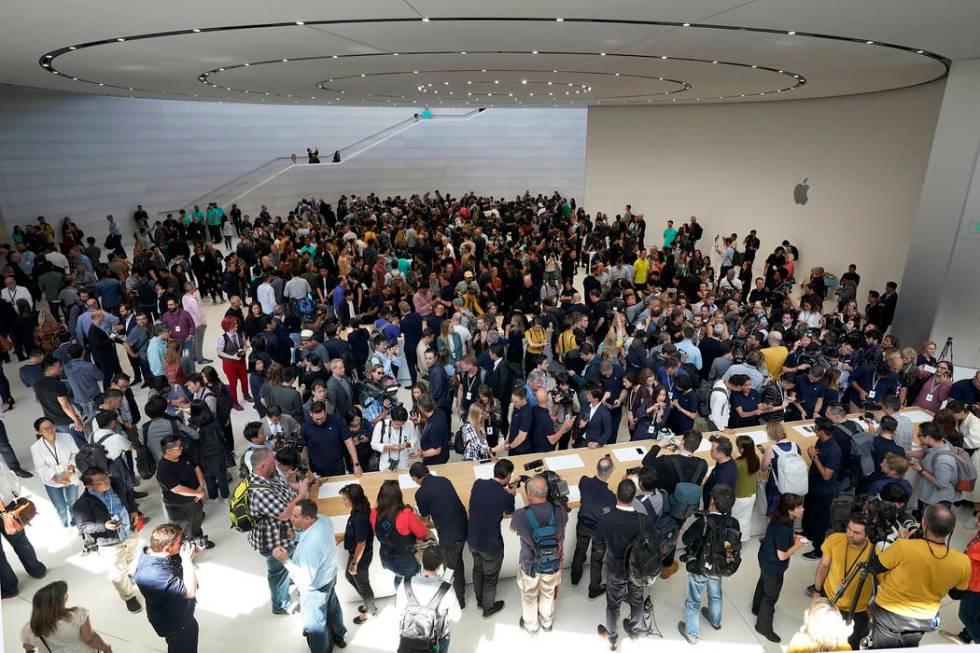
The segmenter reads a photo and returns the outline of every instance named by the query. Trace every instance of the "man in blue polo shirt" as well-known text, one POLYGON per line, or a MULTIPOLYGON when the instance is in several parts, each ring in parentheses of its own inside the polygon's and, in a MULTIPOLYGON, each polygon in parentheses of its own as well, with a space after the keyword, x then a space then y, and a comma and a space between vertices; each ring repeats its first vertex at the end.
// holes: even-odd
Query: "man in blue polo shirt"
POLYGON ((795 388, 797 401, 803 412, 800 416, 791 415, 788 419, 813 419, 822 412, 826 387, 823 381, 824 369, 818 365, 808 369, 806 373, 797 373, 795 388))
POLYGON ((465 572, 462 554, 467 532, 467 517, 465 509, 452 482, 447 478, 430 474, 428 468, 424 463, 416 462, 411 467, 408 474, 419 487, 415 495, 415 501, 419 514, 423 517, 430 517, 431 525, 438 531, 439 547, 443 551, 446 567, 453 569, 453 586, 461 608, 465 608, 465 572))
POLYGON ((320 476, 337 476, 345 474, 345 450, 349 457, 356 477, 362 473, 352 435, 346 424, 335 414, 327 414, 325 402, 316 400, 310 406, 310 417, 306 419, 300 429, 300 436, 305 444, 301 455, 308 460, 311 471, 320 476))
POLYGON ((423 462, 427 465, 442 464, 448 462, 450 449, 450 429, 448 420, 445 412, 438 409, 430 397, 424 396, 418 402, 418 406, 421 416, 421 425, 419 443, 423 462))
POLYGON ((502 459, 495 462, 492 479, 477 479, 472 486, 469 505, 469 520, 467 540, 473 559, 473 586, 478 606, 482 609, 484 618, 489 617, 503 609, 504 601, 496 599, 496 588, 504 556, 504 545, 501 533, 501 525, 503 517, 515 511, 515 490, 508 486, 515 467, 510 460, 502 459))
POLYGON ((814 429, 818 439, 815 445, 810 446, 807 451, 811 461, 808 477, 808 491, 804 500, 804 513, 802 523, 804 535, 812 541, 813 550, 802 555, 808 559, 819 560, 822 556, 821 547, 831 523, 830 507, 834 496, 838 490, 838 474, 842 463, 841 450, 832 434, 835 425, 829 418, 819 417, 814 421, 814 429))
POLYGON ((858 412, 864 409, 867 401, 879 406, 884 396, 899 393, 900 385, 899 379, 886 361, 876 363, 872 362, 867 363, 858 369, 850 378, 851 399, 853 412, 858 412))

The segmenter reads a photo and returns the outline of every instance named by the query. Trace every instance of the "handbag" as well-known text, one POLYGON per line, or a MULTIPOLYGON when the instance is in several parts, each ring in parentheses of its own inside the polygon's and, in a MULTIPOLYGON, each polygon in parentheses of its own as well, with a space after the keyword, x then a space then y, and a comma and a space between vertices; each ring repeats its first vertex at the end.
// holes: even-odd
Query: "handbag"
POLYGON ((13 501, 9 509, 0 507, 0 516, 2 516, 3 526, 5 533, 9 535, 17 534, 23 530, 37 514, 36 505, 28 499, 20 496, 13 501))

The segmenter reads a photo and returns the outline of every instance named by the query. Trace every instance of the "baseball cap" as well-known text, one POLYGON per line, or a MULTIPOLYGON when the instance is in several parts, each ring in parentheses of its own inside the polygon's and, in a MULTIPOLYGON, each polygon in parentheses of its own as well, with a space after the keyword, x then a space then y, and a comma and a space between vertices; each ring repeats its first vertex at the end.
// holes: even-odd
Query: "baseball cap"
POLYGON ((300 332, 300 339, 310 339, 313 337, 314 333, 311 329, 305 329, 300 332))

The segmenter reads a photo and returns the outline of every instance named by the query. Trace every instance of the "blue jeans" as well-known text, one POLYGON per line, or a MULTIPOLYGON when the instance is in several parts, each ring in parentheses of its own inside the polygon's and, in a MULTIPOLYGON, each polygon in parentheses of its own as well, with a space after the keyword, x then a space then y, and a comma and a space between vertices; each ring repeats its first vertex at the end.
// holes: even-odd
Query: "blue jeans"
POLYGON ((68 527, 73 523, 72 508, 78 496, 78 485, 72 485, 60 486, 56 487, 45 485, 44 487, 54 507, 56 512, 64 527, 68 527))
POLYGON ((387 570, 392 571, 395 575, 394 583, 397 590, 403 578, 415 575, 420 572, 420 565, 414 556, 409 556, 394 558, 390 558, 383 555, 381 558, 382 567, 387 570))
POLYGON ((343 623, 343 613, 335 592, 336 578, 317 590, 306 591, 301 593, 300 603, 304 626, 304 633, 311 653, 331 653, 334 640, 343 640, 347 631, 343 623))
MULTIPOLYGON (((42 578, 47 570, 44 564, 39 561, 35 551, 24 530, 11 535, 0 528, 0 536, 7 541, 29 575, 35 578, 42 578)), ((6 552, 0 543, 0 592, 4 597, 14 594, 18 589, 18 579, 7 559, 6 552)))
POLYGON ((708 608, 708 616, 712 624, 720 624, 722 613, 722 589, 721 578, 688 573, 688 596, 685 602, 685 626, 687 635, 691 637, 697 637, 699 632, 700 612, 703 590, 707 584, 708 608))
POLYGON ((56 425, 54 430, 58 433, 65 433, 70 435, 74 440, 79 449, 87 443, 84 432, 76 431, 73 426, 69 424, 70 425, 56 425))
MULTIPOLYGON (((266 562, 268 584, 270 591, 273 610, 288 610, 290 604, 289 583, 289 576, 287 571, 283 564, 270 553, 266 554, 262 554, 266 562)), ((290 553, 292 549, 287 549, 290 553)))

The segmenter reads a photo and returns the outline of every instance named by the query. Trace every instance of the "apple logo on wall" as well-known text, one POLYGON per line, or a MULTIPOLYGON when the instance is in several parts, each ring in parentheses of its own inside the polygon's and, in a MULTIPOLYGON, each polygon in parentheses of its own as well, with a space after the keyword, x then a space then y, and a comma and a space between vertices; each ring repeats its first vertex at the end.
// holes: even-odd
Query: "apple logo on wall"
POLYGON ((802 182, 796 185, 794 189, 794 199, 796 204, 805 205, 808 201, 808 193, 810 186, 807 184, 808 178, 804 178, 802 182))

